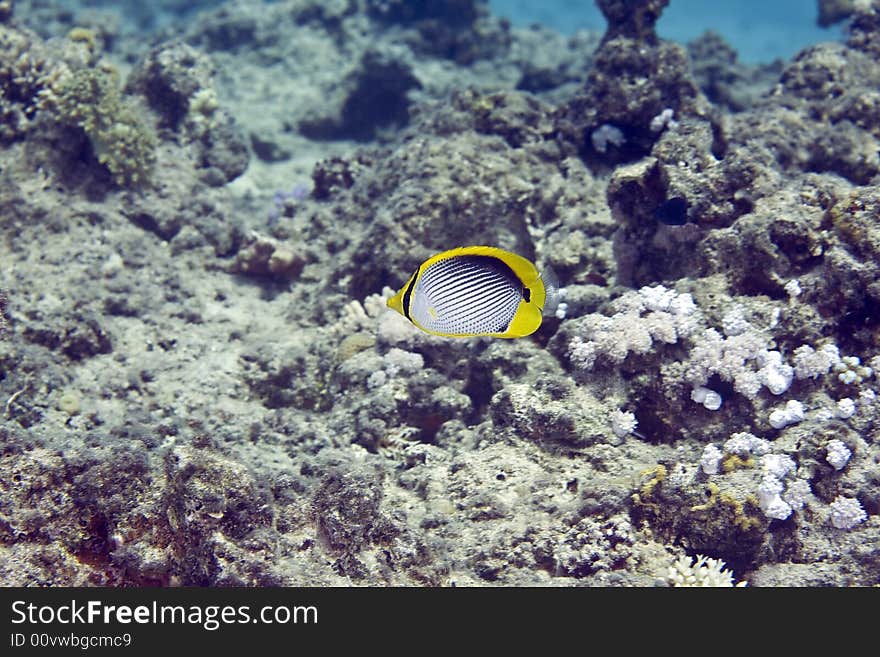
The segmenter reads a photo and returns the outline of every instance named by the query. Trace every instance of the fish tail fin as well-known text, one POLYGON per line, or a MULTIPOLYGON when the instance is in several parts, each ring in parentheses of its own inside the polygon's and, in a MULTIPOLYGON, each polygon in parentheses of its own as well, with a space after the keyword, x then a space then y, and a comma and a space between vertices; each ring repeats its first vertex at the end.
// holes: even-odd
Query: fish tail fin
POLYGON ((564 295, 564 291, 560 286, 558 277, 553 269, 548 265, 546 265, 540 275, 544 286, 545 294, 544 305, 542 309, 543 316, 554 316, 564 295))

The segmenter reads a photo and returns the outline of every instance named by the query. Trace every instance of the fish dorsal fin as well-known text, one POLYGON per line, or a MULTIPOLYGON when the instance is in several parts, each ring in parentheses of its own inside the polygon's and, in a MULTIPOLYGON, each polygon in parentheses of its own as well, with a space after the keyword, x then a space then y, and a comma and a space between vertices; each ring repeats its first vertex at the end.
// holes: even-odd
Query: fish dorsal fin
POLYGON ((530 291, 530 302, 539 308, 543 316, 554 313, 558 304, 558 279, 553 271, 549 270, 543 274, 539 272, 533 263, 524 257, 497 247, 485 246, 467 246, 453 249, 437 254, 426 261, 422 268, 426 268, 437 261, 453 257, 465 255, 480 255, 498 258, 506 264, 530 291), (549 281, 553 284, 554 294, 549 301, 553 307, 545 310, 545 305, 548 301, 545 281, 549 281))
POLYGON ((448 250, 431 257, 423 264, 423 269, 438 261, 453 257, 467 255, 478 255, 498 258, 508 265, 527 287, 531 287, 534 282, 541 277, 536 267, 528 260, 518 255, 496 247, 484 246, 467 246, 448 250))

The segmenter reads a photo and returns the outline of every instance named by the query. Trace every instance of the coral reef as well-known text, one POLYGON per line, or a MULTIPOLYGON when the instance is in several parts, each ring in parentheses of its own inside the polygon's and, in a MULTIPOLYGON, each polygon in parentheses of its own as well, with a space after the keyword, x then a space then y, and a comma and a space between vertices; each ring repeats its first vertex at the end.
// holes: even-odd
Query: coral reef
POLYGON ((686 45, 692 74, 701 91, 713 105, 737 112, 752 106, 759 101, 762 95, 777 81, 783 66, 781 61, 750 67, 739 62, 737 52, 716 32, 709 30, 686 45))
POLYGON ((212 586, 354 585, 681 586, 877 585, 880 580, 880 401, 880 234, 879 4, 825 3, 823 22, 851 14, 847 41, 810 46, 788 62, 748 68, 717 35, 706 34, 686 48, 660 38, 654 28, 668 0, 599 0, 608 30, 566 38, 542 28, 515 29, 478 1, 290 1, 125 3, 129 17, 64 10, 52 2, 0 4, 0 250, 0 582, 7 585, 212 586), (528 338, 450 340, 420 332, 384 302, 432 253, 465 244, 490 244, 519 253, 559 276, 568 306, 528 338))
POLYGON ((828 26, 841 21, 849 17, 854 13, 858 0, 818 0, 819 15, 817 21, 820 26, 828 26))
POLYGON ((247 167, 249 155, 244 139, 231 116, 221 108, 212 81, 213 71, 208 57, 185 44, 171 44, 152 49, 133 71, 126 84, 127 92, 142 95, 159 117, 159 128, 181 135, 182 142, 194 145, 202 179, 216 187, 237 178, 247 167))
POLYGON ((50 58, 38 40, 26 32, 0 25, 0 49, 3 53, 0 63, 0 140, 5 143, 23 138, 32 127, 38 115, 54 98, 54 86, 64 69, 50 58))
POLYGON ((138 186, 147 183, 155 160, 155 138, 131 106, 124 103, 119 90, 117 78, 113 71, 96 67, 83 69, 72 73, 60 83, 58 90, 58 122, 74 125, 81 129, 88 138, 94 155, 100 163, 106 166, 116 183, 121 186, 138 186))
POLYGON ((610 0, 598 2, 610 25, 596 51, 583 90, 557 110, 557 126, 574 144, 580 154, 589 161, 593 160, 617 162, 631 160, 648 152, 657 137, 657 132, 651 128, 653 119, 669 108, 677 116, 705 116, 710 109, 689 72, 686 53, 680 45, 658 39, 653 26, 667 2, 663 0, 645 0, 634 3, 610 0), (610 152, 596 151, 591 135, 607 124, 621 131, 622 137, 610 152))

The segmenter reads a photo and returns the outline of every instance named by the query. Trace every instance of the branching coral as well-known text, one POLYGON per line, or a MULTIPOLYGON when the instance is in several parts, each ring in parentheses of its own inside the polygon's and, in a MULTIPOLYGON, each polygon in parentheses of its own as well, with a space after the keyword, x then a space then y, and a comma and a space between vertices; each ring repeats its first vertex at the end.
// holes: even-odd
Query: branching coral
POLYGON ((100 163, 106 166, 119 186, 135 186, 144 184, 147 180, 155 160, 155 138, 152 132, 139 116, 132 105, 123 98, 118 85, 117 77, 112 70, 101 67, 91 67, 75 71, 60 84, 58 102, 59 122, 74 124, 83 130, 89 138, 95 155, 100 163))
POLYGON ((31 127, 39 112, 49 104, 53 96, 53 87, 65 69, 61 66, 54 64, 41 54, 41 49, 23 32, 0 26, 0 142, 9 142, 23 137, 31 127))

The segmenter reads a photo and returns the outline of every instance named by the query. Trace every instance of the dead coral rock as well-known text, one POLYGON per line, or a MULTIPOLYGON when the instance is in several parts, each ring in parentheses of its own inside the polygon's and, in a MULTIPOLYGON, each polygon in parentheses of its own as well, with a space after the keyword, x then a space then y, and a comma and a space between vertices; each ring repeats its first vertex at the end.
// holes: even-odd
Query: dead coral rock
POLYGON ((177 131, 187 116, 198 93, 211 89, 211 80, 213 73, 213 67, 207 56, 190 46, 180 43, 161 45, 151 50, 132 72, 126 84, 126 90, 130 93, 137 93, 143 95, 160 118, 160 126, 177 131))
POLYGON ((870 5, 853 1, 854 14, 850 29, 848 44, 852 47, 865 52, 870 55, 876 60, 880 59, 880 2, 876 0, 871 0, 870 5))
POLYGON ((260 41, 261 34, 259 18, 255 15, 249 3, 240 3, 203 12, 189 29, 188 41, 207 52, 224 51, 238 52, 252 47, 260 41))
POLYGON ((708 30, 686 45, 694 77, 700 89, 713 104, 721 106, 733 112, 739 112, 753 105, 777 83, 783 65, 779 61, 757 66, 749 66, 739 62, 737 52, 718 33, 708 30))
POLYGON ((322 536, 333 551, 356 553, 369 541, 372 531, 378 525, 380 503, 382 499, 382 491, 378 478, 346 474, 331 474, 324 479, 314 496, 312 504, 312 510, 322 536))
POLYGON ((655 24, 660 17, 664 8, 669 4, 669 0, 598 0, 597 4, 608 22, 607 29, 603 41, 611 40, 619 36, 642 41, 650 44, 656 42, 655 24))
POLYGON ((592 518, 582 518, 566 530, 558 544, 553 546, 553 555, 559 572, 571 577, 582 578, 601 571, 610 571, 622 569, 628 561, 634 557, 635 534, 624 516, 600 522, 592 518))
MULTIPOLYGON (((699 275, 723 272, 737 289, 747 290, 749 294, 764 294, 782 299, 785 295, 780 284, 790 278, 804 275, 820 262, 826 247, 826 238, 821 229, 825 211, 818 198, 811 204, 784 191, 761 201, 753 211, 743 216, 729 227, 711 231, 697 246, 695 261, 699 263, 699 275)), ((821 183, 812 185, 804 185, 804 197, 808 193, 821 188, 821 183)))
POLYGON ((244 173, 249 163, 250 155, 245 138, 231 115, 221 112, 212 125, 203 135, 200 141, 200 156, 198 162, 201 169, 201 180, 212 187, 221 187, 244 173))
MULTIPOLYGON (((751 566, 764 542, 774 538, 768 531, 768 522, 758 505, 755 495, 746 495, 744 486, 729 484, 725 481, 701 483, 694 472, 677 465, 659 465, 654 470, 642 472, 642 485, 633 493, 631 513, 633 524, 647 523, 656 535, 668 540, 681 541, 697 552, 716 554, 735 570, 744 570, 751 566)), ((741 478, 754 478, 758 475, 749 470, 741 478)), ((781 526, 778 533, 785 534, 791 530, 781 526)))
POLYGON ((581 155, 589 160, 617 162, 635 159, 647 153, 658 136, 658 131, 652 127, 652 120, 666 110, 671 110, 675 117, 691 114, 706 115, 709 108, 690 73, 685 50, 676 44, 658 39, 653 26, 668 0, 639 0, 635 3, 624 0, 603 0, 598 4, 608 19, 608 28, 596 53, 584 88, 568 103, 562 106, 557 113, 558 129, 565 139, 573 141, 581 155), (610 149, 594 145, 591 135, 600 128, 618 131, 610 149))
POLYGON ((335 98, 329 98, 320 115, 304 118, 299 125, 299 130, 307 137, 314 139, 352 139, 365 140, 372 139, 378 129, 391 126, 403 127, 409 122, 409 101, 406 94, 412 89, 420 88, 421 84, 414 75, 409 65, 398 55, 392 52, 367 51, 338 86, 338 91, 335 98))
POLYGON ((761 160, 743 149, 729 148, 719 140, 717 132, 709 122, 695 120, 683 120, 676 129, 665 133, 652 150, 652 155, 658 159, 666 181, 664 199, 683 198, 687 203, 689 220, 700 225, 721 226, 729 224, 752 207, 747 191, 755 180, 766 173, 761 160))
POLYGON ((878 197, 880 189, 874 188, 854 190, 849 196, 843 199, 831 209, 830 213, 835 229, 848 245, 855 252, 869 261, 880 264, 880 225, 877 220, 880 215, 880 201, 878 197))
POLYGON ((0 484, 3 494, 0 498, 0 508, 4 520, 0 525, 0 543, 9 544, 24 541, 48 543, 59 538, 55 523, 67 517, 74 517, 76 513, 74 501, 64 491, 69 474, 66 463, 60 454, 40 448, 27 452, 7 449, 0 460, 0 484))
POLYGON ((611 423, 608 411, 601 402, 582 388, 572 387, 563 379, 549 379, 536 389, 529 384, 511 384, 491 398, 490 410, 495 427, 500 431, 508 431, 519 438, 536 441, 551 449, 562 446, 572 447, 589 445, 599 442, 616 442, 610 431, 611 423))
POLYGON ((615 236, 619 280, 639 285, 682 275, 693 268, 693 244, 706 229, 728 226, 753 208, 752 193, 754 181, 762 179, 765 186, 776 178, 767 165, 768 157, 760 158, 754 153, 737 145, 729 148, 718 140, 716 131, 708 121, 688 118, 681 121, 675 129, 666 131, 655 145, 650 156, 632 164, 616 168, 608 185, 607 198, 614 217, 622 227, 615 236))
POLYGON ((75 556, 69 553, 60 544, 24 543, 16 543, 0 547, 0 580, 7 586, 35 587, 94 586, 110 586, 119 585, 118 581, 102 576, 100 572, 86 566, 75 556))
POLYGON ((266 491, 260 489, 244 465, 204 451, 181 446, 168 454, 165 465, 167 484, 162 505, 172 540, 175 574, 183 585, 244 585, 279 583, 258 566, 270 556, 261 550, 243 550, 251 536, 271 526, 272 513, 266 491), (238 560, 223 559, 223 554, 238 553, 238 560))
POLYGON ((462 65, 469 65, 478 59, 489 58, 508 47, 510 42, 509 26, 490 15, 484 3, 474 0, 367 0, 366 12, 372 19, 404 29, 403 39, 415 52, 453 60, 462 65))
POLYGON ((160 118, 160 127, 181 135, 184 141, 197 145, 196 163, 202 170, 202 180, 213 186, 221 186, 242 174, 249 163, 249 153, 245 138, 232 117, 220 107, 212 82, 213 66, 207 56, 185 43, 163 44, 152 50, 139 64, 130 77, 126 87, 129 92, 142 94, 160 118))
POLYGON ((535 254, 528 226, 550 222, 559 195, 534 181, 557 172, 559 149, 540 138, 541 126, 549 122, 545 106, 525 103, 513 112, 490 97, 483 105, 479 100, 455 102, 442 110, 443 117, 433 116, 413 128, 414 138, 401 141, 394 150, 376 148, 316 168, 315 196, 332 195, 329 203, 319 205, 310 218, 303 214, 302 241, 336 254, 334 273, 328 280, 337 291, 341 287, 355 298, 363 298, 387 285, 401 285, 414 268, 434 253, 448 249, 451 244, 494 244, 531 258, 535 254), (515 148, 499 136, 476 133, 477 125, 502 132, 521 147, 515 148))
POLYGON ((878 141, 869 137, 868 142, 864 131, 849 121, 839 121, 833 130, 823 131, 811 145, 810 156, 807 166, 813 171, 830 171, 839 174, 858 185, 867 185, 880 171, 880 151, 878 151, 878 141))
POLYGON ((8 337, 8 318, 6 309, 8 301, 8 298, 4 290, 0 289, 0 341, 8 337))
POLYGON ((573 35, 564 36, 548 27, 535 24, 526 31, 516 32, 512 53, 514 60, 520 71, 520 76, 515 88, 535 94, 547 94, 547 100, 558 95, 559 99, 568 98, 570 87, 582 83, 601 36, 591 32, 581 31, 573 35))
POLYGON ((727 132, 731 142, 743 142, 770 150, 782 168, 793 167, 808 171, 826 171, 838 174, 856 184, 865 185, 880 172, 878 137, 880 133, 880 100, 876 90, 880 80, 880 65, 868 55, 854 48, 839 44, 821 44, 802 51, 784 71, 777 91, 753 110, 731 118, 731 128, 727 132))
POLYGON ((47 317, 40 313, 22 320, 23 328, 23 336, 27 341, 44 346, 52 350, 57 350, 73 360, 80 360, 100 354, 112 353, 112 342, 109 334, 103 327, 97 316, 78 312, 71 315, 47 317))
POLYGON ((607 188, 607 199, 613 215, 619 223, 637 230, 642 227, 639 232, 653 233, 655 228, 653 213, 666 198, 666 180, 658 158, 647 157, 633 163, 617 167, 614 172, 607 188))
MULTIPOLYGON (((880 97, 875 90, 880 82, 880 65, 865 53, 844 44, 823 44, 803 50, 785 69, 774 92, 743 111, 716 121, 682 117, 675 128, 667 128, 654 144, 649 159, 614 171, 608 189, 609 204, 622 229, 615 236, 619 281, 640 284, 696 273, 726 272, 752 293, 784 297, 779 281, 802 275, 821 261, 824 251, 817 227, 823 213, 839 198, 830 181, 811 176, 802 189, 806 205, 817 211, 796 210, 797 202, 778 194, 788 176, 816 172, 833 174, 857 185, 871 185, 880 173, 880 97), (764 198, 772 205, 784 203, 772 217, 765 209, 755 210, 764 198), (749 258, 751 272, 746 272, 736 258, 749 258), (730 236, 711 234, 741 224, 730 236), (735 242, 744 239, 751 252, 735 242), (691 246, 698 244, 695 259, 691 246)), ((833 278, 842 283, 843 261, 852 257, 838 253, 825 264, 835 262, 833 278)), ((844 279, 860 278, 862 274, 851 272, 844 279)), ((844 304, 859 315, 865 308, 855 310, 847 300, 844 304)))
POLYGON ((636 158, 647 153, 658 136, 658 131, 652 128, 652 120, 666 110, 672 110, 676 118, 687 115, 708 116, 709 106, 690 73, 686 52, 682 47, 670 42, 616 35, 605 40, 597 51, 585 86, 573 100, 560 108, 558 114, 559 128, 566 137, 574 141, 582 155, 589 159, 608 159, 618 161, 636 158), (623 140, 607 153, 594 147, 591 138, 593 132, 606 124, 621 131, 623 140))
POLYGON ((876 139, 880 139, 880 91, 866 88, 862 88, 856 92, 848 95, 846 99, 833 109, 831 115, 832 121, 837 122, 843 120, 851 122, 855 125, 870 132, 876 139))
POLYGON ((249 136, 251 148, 256 156, 261 160, 265 162, 277 162, 289 160, 293 154, 289 148, 283 145, 277 140, 275 135, 268 132, 258 131, 250 131, 249 136))
POLYGON ((359 554, 373 544, 388 545, 401 533, 401 528, 380 511, 383 495, 380 475, 371 473, 338 473, 334 472, 324 478, 312 499, 311 514, 317 527, 319 536, 330 553, 335 556, 334 569, 341 574, 359 579, 367 576, 367 568, 359 558, 359 554))
POLYGON ((167 167, 162 167, 155 188, 128 198, 121 211, 128 220, 143 229, 154 233, 164 240, 171 241, 174 253, 208 244, 213 247, 217 255, 224 256, 233 254, 242 242, 241 222, 229 214, 221 193, 200 185, 197 179, 197 172, 185 161, 172 159, 175 153, 167 148, 162 150, 169 159, 167 167))
POLYGON ((801 51, 786 68, 780 80, 783 89, 794 96, 826 107, 836 104, 849 93, 876 79, 876 66, 867 58, 842 44, 829 43, 816 45, 801 51))
POLYGON ((297 279, 305 266, 305 258, 293 246, 268 237, 258 235, 253 237, 251 241, 239 250, 231 267, 231 271, 251 276, 264 277, 287 281, 297 279))
POLYGON ((269 346, 262 346, 242 356, 245 366, 244 379, 253 392, 267 408, 273 409, 290 407, 306 410, 326 411, 330 409, 334 400, 326 391, 326 379, 329 375, 328 368, 323 364, 329 360, 329 354, 314 354, 301 345, 293 345, 285 349, 280 349, 269 346))
POLYGON ((360 168, 357 161, 353 161, 337 157, 332 157, 316 163, 312 175, 314 186, 312 194, 316 199, 323 200, 331 198, 337 191, 351 188, 354 184, 356 171, 360 168))
POLYGON ((876 331, 880 323, 880 237, 877 220, 878 214, 878 186, 857 189, 834 205, 829 212, 836 234, 842 241, 842 248, 832 249, 825 263, 826 267, 820 280, 823 290, 820 298, 823 311, 841 319, 842 324, 848 327, 847 336, 864 343, 867 348, 877 349, 878 344, 876 331))
POLYGON ((817 24, 822 27, 828 27, 849 18, 855 10, 859 0, 818 0, 818 6, 819 14, 817 18, 817 24))
POLYGON ((477 0, 366 0, 366 11, 370 17, 387 23, 416 24, 426 21, 442 21, 455 26, 469 26, 481 15, 486 13, 485 8, 477 0))
POLYGON ((833 330, 855 350, 876 348, 876 331, 880 323, 880 271, 877 264, 880 257, 880 240, 876 228, 877 186, 852 188, 839 177, 820 174, 808 174, 798 188, 781 190, 758 201, 755 208, 728 227, 710 231, 697 243, 692 260, 697 269, 691 275, 699 277, 722 272, 733 287, 751 295, 763 294, 780 300, 787 297, 783 284, 795 277, 803 290, 800 299, 813 305, 816 310, 812 328, 791 326, 790 330, 827 333, 833 330))
POLYGON ((67 455, 41 447, 21 447, 22 440, 6 434, 0 462, 0 543, 3 547, 0 562, 4 583, 23 586, 79 584, 84 585, 132 585, 162 582, 142 578, 135 572, 129 572, 116 553, 121 543, 139 533, 138 523, 149 524, 137 510, 148 497, 146 481, 147 463, 144 452, 124 447, 91 453, 87 451, 67 455))
MULTIPOLYGON (((501 136, 513 148, 520 148, 527 144, 535 145, 545 141, 552 145, 554 127, 549 108, 536 98, 526 94, 505 92, 483 95, 470 91, 466 91, 456 96, 455 101, 458 106, 473 112, 475 118, 474 126, 477 131, 483 134, 495 134, 501 136)), ((552 151, 554 156, 558 158, 558 151, 552 151)))

